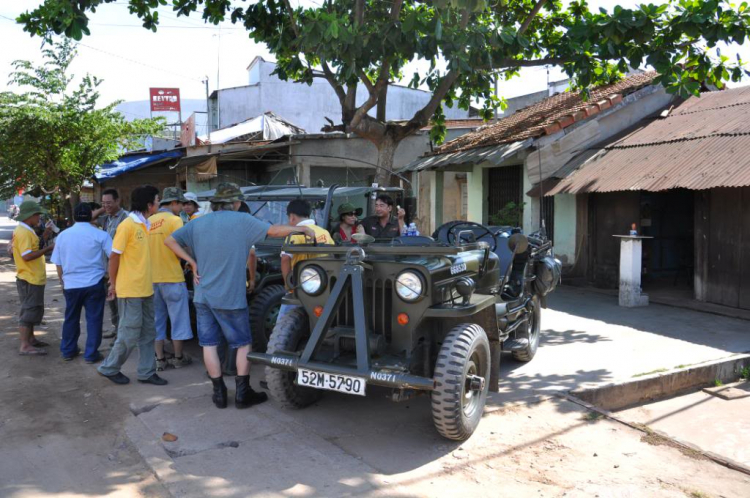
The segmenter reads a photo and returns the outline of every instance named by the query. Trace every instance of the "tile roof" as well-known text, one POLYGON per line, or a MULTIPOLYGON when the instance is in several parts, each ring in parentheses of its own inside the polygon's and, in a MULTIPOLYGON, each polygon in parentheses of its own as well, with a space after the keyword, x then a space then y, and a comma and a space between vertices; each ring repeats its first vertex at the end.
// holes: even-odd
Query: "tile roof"
POLYGON ((692 97, 678 106, 665 118, 652 120, 624 137, 611 141, 551 190, 548 195, 561 193, 606 192, 629 190, 659 191, 674 188, 699 190, 717 187, 750 186, 750 86, 704 93, 699 97, 692 97))
POLYGON ((623 96, 631 93, 652 83, 657 75, 654 71, 630 75, 617 83, 592 89, 590 97, 586 102, 582 98, 580 92, 566 92, 555 95, 517 111, 512 115, 448 142, 437 148, 430 155, 437 155, 469 150, 475 148, 506 144, 557 132, 575 122, 589 117, 620 102, 623 96))
MULTIPOLYGON (((489 124, 486 122, 481 118, 468 118, 464 119, 445 119, 445 125, 447 129, 476 129, 489 124)), ((433 127, 429 125, 422 128, 422 130, 428 130, 433 127)))

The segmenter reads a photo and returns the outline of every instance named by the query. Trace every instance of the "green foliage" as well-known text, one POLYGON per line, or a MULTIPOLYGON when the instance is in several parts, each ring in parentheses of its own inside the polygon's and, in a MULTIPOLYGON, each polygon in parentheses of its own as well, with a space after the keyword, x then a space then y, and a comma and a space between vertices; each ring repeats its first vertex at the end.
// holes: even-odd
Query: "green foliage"
POLYGON ((719 379, 715 379, 714 381, 714 385, 715 387, 719 387, 723 386, 723 382, 719 379))
POLYGON ((119 102, 97 109, 99 79, 87 74, 76 88, 69 89, 73 76, 68 74, 69 67, 75 56, 75 46, 67 39, 60 43, 46 41, 43 50, 45 63, 35 67, 28 61, 14 61, 14 70, 10 75, 10 83, 18 87, 18 91, 0 93, 0 198, 20 188, 31 189, 39 187, 47 191, 58 189, 66 193, 78 191, 84 180, 91 178, 97 165, 116 159, 124 148, 133 147, 144 135, 156 133, 164 128, 164 120, 140 120, 128 122, 114 108, 119 102))
MULTIPOLYGON (((573 87, 583 89, 617 80, 630 67, 652 66, 660 73, 659 80, 669 92, 685 97, 698 94, 704 83, 722 87, 727 80, 738 81, 744 72, 744 62, 721 55, 716 48, 718 43, 742 45, 750 32, 750 12, 745 1, 738 5, 721 0, 669 0, 662 5, 643 4, 631 9, 616 6, 611 13, 604 9, 592 13, 584 0, 573 0, 564 4, 561 0, 506 0, 491 3, 484 0, 389 1, 377 0, 328 0, 320 4, 292 7, 289 0, 129 0, 130 12, 141 19, 145 28, 156 31, 159 22, 158 9, 168 5, 179 16, 195 15, 201 8, 204 21, 215 24, 225 19, 244 26, 255 41, 265 44, 278 60, 278 76, 310 84, 315 77, 325 77, 336 90, 342 105, 342 120, 346 128, 373 140, 372 127, 368 128, 355 119, 356 111, 377 103, 377 92, 368 89, 373 101, 356 107, 345 95, 350 87, 361 81, 374 87, 379 81, 401 81, 406 64, 420 59, 429 63, 429 69, 410 78, 410 86, 425 85, 436 97, 407 124, 398 128, 404 136, 422 127, 439 109, 438 103, 467 109, 475 98, 483 102, 483 116, 486 120, 497 103, 492 100, 494 75, 507 79, 516 77, 521 66, 559 65, 573 80, 573 87)), ((29 33, 42 36, 52 32, 79 39, 88 34, 88 13, 115 0, 46 0, 35 10, 22 14, 18 19, 29 33)), ((384 136, 398 126, 381 122, 377 136, 384 136)), ((441 127, 436 127, 433 138, 439 141, 441 127)), ((375 118, 364 118, 371 126, 375 118)))
POLYGON ((740 370, 740 379, 745 380, 750 380, 750 367, 745 367, 740 370))
POLYGON ((495 226, 509 226, 516 227, 521 226, 522 220, 523 210, 525 203, 517 204, 514 202, 510 202, 494 214, 489 216, 490 225, 495 226))

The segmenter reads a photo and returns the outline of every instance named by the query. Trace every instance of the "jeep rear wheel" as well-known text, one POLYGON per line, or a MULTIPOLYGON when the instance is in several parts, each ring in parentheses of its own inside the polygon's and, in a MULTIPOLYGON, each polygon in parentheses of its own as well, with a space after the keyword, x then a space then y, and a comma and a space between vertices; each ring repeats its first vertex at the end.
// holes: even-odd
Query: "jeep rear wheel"
MULTIPOLYGON (((321 398, 322 394, 321 390, 298 386, 295 382, 297 373, 266 366, 265 373, 269 391, 272 397, 284 407, 303 408, 315 402, 321 398)), ((295 352, 303 350, 309 336, 308 318, 303 308, 296 308, 290 311, 277 321, 268 344, 267 354, 272 354, 276 352, 295 352)))
POLYGON ((454 440, 466 440, 473 434, 481 419, 489 388, 490 366, 490 344, 483 328, 475 324, 462 324, 453 328, 446 337, 439 352, 435 368, 434 377, 436 384, 432 394, 432 411, 434 423, 439 433, 444 437, 454 440))
POLYGON ((540 339, 540 328, 541 308, 539 304, 539 299, 535 296, 531 301, 533 308, 528 315, 528 320, 523 332, 517 332, 517 338, 528 338, 528 345, 523 349, 512 352, 514 359, 521 362, 528 362, 532 360, 537 352, 540 339))
POLYGON ((281 304, 281 301, 286 292, 285 288, 281 285, 272 285, 265 288, 252 298, 249 310, 252 338, 252 347, 254 352, 265 352, 267 348, 270 336, 275 326, 281 304))

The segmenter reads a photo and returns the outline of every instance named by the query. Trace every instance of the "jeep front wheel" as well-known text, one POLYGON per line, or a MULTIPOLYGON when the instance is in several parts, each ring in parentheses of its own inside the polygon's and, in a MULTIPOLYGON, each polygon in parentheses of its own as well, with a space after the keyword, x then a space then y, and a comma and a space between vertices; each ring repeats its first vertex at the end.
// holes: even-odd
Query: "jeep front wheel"
MULTIPOLYGON (((265 368, 266 380, 271 397, 284 407, 303 408, 319 400, 323 394, 320 390, 298 386, 295 382, 297 373, 270 367, 265 368)), ((303 308, 296 308, 290 311, 277 321, 268 344, 267 353, 272 354, 276 352, 295 352, 303 350, 309 336, 308 318, 303 308)))
POLYGON ((485 331, 477 324, 462 324, 453 328, 446 337, 439 352, 434 372, 435 388, 432 393, 432 411, 434 423, 439 433, 446 438, 459 441, 468 439, 473 433, 481 420, 489 388, 490 366, 490 346, 485 331))
POLYGON ((280 285, 271 285, 263 289, 256 295, 252 297, 251 303, 249 309, 252 339, 252 349, 256 352, 265 352, 267 348, 269 339, 276 322, 281 304, 282 299, 286 293, 284 286, 280 285))

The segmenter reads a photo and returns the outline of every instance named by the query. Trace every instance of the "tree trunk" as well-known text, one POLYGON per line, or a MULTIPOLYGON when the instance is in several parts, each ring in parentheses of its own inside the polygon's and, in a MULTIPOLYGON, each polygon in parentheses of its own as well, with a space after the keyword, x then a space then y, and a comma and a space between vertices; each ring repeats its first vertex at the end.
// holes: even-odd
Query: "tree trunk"
POLYGON ((380 186, 391 186, 392 176, 394 165, 395 154, 400 142, 395 140, 387 134, 377 146, 378 152, 378 163, 379 168, 376 170, 375 181, 380 186))
MULTIPOLYGON (((77 192, 71 192, 69 195, 69 201, 65 207, 64 217, 67 219, 68 224, 72 225, 73 221, 73 213, 75 206, 79 205, 80 199, 80 194, 77 192)), ((65 194, 63 191, 62 195, 64 198, 65 194)))

